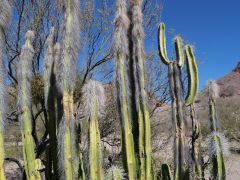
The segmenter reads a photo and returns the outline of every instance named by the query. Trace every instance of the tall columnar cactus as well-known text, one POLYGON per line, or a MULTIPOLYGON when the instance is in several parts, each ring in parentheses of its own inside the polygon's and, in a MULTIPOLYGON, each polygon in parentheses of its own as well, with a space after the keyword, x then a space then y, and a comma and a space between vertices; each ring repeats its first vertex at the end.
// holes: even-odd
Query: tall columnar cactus
POLYGON ((113 166, 109 168, 107 172, 106 179, 109 180, 122 180, 126 179, 124 177, 125 173, 124 175, 124 170, 120 168, 117 166, 113 166))
POLYGON ((19 118, 21 125, 22 142, 24 163, 27 179, 32 180, 37 180, 41 179, 40 174, 36 166, 37 166, 37 160, 35 159, 34 144, 33 138, 31 133, 32 133, 31 109, 31 99, 29 95, 31 90, 32 68, 32 63, 34 55, 34 50, 32 46, 31 42, 34 36, 34 34, 32 31, 28 31, 26 35, 26 42, 21 51, 19 64, 18 65, 18 83, 19 81, 18 88, 18 102, 19 112, 21 112, 21 114, 19 118))
POLYGON ((184 179, 185 170, 184 163, 185 159, 184 154, 184 143, 185 137, 184 131, 183 110, 182 94, 181 73, 181 69, 184 63, 183 64, 184 59, 182 51, 183 51, 182 46, 182 41, 180 37, 175 38, 175 48, 177 56, 177 61, 172 62, 168 59, 167 55, 166 44, 165 30, 165 26, 162 22, 159 27, 159 54, 164 64, 168 65, 169 76, 170 92, 172 100, 172 116, 175 129, 175 135, 174 142, 175 146, 174 157, 175 161, 174 178, 176 180, 184 179))
POLYGON ((193 52, 192 47, 188 45, 187 44, 185 51, 186 58, 188 67, 187 66, 188 84, 188 94, 186 98, 185 103, 186 106, 190 106, 190 114, 192 122, 192 150, 193 168, 193 175, 194 179, 199 180, 205 179, 202 177, 202 173, 201 156, 200 152, 201 146, 201 142, 200 144, 201 139, 200 124, 197 119, 195 110, 194 106, 194 102, 196 98, 198 91, 199 82, 198 77, 198 70, 195 58, 193 52))
POLYGON ((210 129, 212 133, 211 138, 211 150, 212 170, 212 178, 218 180, 225 180, 226 178, 226 173, 224 159, 224 137, 219 131, 219 126, 218 128, 219 123, 216 110, 216 99, 218 96, 218 90, 219 92, 218 86, 215 81, 210 81, 208 85, 209 91, 209 117, 210 129))
POLYGON ((105 95, 103 86, 95 81, 90 80, 86 85, 84 85, 82 93, 84 108, 84 116, 89 122, 89 145, 88 147, 90 171, 89 174, 89 179, 94 180, 104 180, 103 175, 102 160, 103 162, 102 155, 101 141, 99 129, 98 118, 102 117, 104 115, 105 105, 105 95))
POLYGON ((188 93, 184 103, 183 99, 182 88, 181 74, 181 70, 185 64, 185 60, 183 50, 182 40, 180 36, 175 37, 175 41, 176 61, 170 61, 167 55, 166 44, 165 30, 165 26, 162 22, 159 26, 159 54, 164 64, 168 65, 169 76, 170 92, 172 100, 172 116, 175 129, 175 148, 174 157, 175 161, 174 178, 176 180, 186 179, 188 175, 187 176, 187 171, 185 165, 185 156, 184 158, 185 150, 185 135, 184 128, 185 130, 184 119, 184 105, 187 106, 192 105, 196 97, 198 88, 198 75, 197 68, 192 49, 188 44, 186 47, 186 51, 188 71, 188 80, 189 78, 188 87, 188 93))
POLYGON ((56 109, 57 108, 56 103, 56 80, 55 59, 58 58, 59 50, 58 48, 55 48, 54 41, 54 28, 51 28, 50 33, 46 41, 46 50, 44 58, 44 88, 45 106, 48 112, 48 118, 47 127, 49 132, 49 136, 50 142, 47 158, 47 167, 46 174, 48 178, 53 179, 57 179, 58 175, 58 171, 57 146, 56 126, 57 122, 56 109), (52 172, 52 168, 53 166, 53 170, 52 172))
POLYGON ((59 158, 60 168, 61 173, 60 178, 66 180, 78 179, 79 163, 78 149, 79 147, 77 140, 77 136, 76 121, 74 115, 74 106, 73 95, 75 87, 76 76, 77 60, 79 52, 80 38, 80 29, 79 6, 79 0, 63 0, 63 6, 64 16, 62 25, 61 44, 62 49, 61 59, 59 63, 58 72, 57 83, 59 87, 59 91, 62 96, 63 113, 61 122, 60 123, 58 133, 59 158))
POLYGON ((151 156, 151 133, 150 120, 148 108, 148 96, 146 91, 145 72, 145 64, 144 41, 143 19, 142 8, 142 0, 130 0, 129 7, 129 14, 131 25, 129 31, 129 40, 131 44, 130 49, 130 56, 129 63, 133 70, 134 88, 131 93, 135 95, 136 107, 135 106, 138 116, 135 120, 132 116, 133 125, 137 124, 139 126, 133 128, 138 130, 137 135, 138 133, 138 140, 136 140, 135 146, 138 146, 138 156, 140 159, 140 169, 139 179, 152 179, 151 167, 152 163, 151 156), (138 123, 133 122, 138 120, 138 123))
POLYGON ((0 10, 1 8, 0 17, 0 178, 1 180, 5 180, 6 178, 4 172, 4 127, 4 123, 6 116, 6 111, 5 107, 7 103, 6 98, 7 88, 6 90, 5 83, 5 74, 4 60, 5 48, 4 35, 4 31, 10 18, 11 10, 11 8, 7 0, 4 0, 0 2, 0 10))
POLYGON ((126 70, 126 65, 125 67, 127 57, 129 53, 128 48, 128 42, 126 34, 127 30, 129 26, 129 20, 127 16, 126 9, 126 4, 125 0, 117 0, 117 11, 115 21, 114 44, 115 61, 116 75, 115 79, 116 83, 117 99, 118 111, 119 111, 122 129, 122 148, 125 168, 128 174, 128 179, 133 180, 137 178, 136 169, 136 162, 134 150, 135 150, 134 145, 134 141, 132 131, 132 126, 130 117, 129 100, 128 98, 127 81, 128 78, 126 70))

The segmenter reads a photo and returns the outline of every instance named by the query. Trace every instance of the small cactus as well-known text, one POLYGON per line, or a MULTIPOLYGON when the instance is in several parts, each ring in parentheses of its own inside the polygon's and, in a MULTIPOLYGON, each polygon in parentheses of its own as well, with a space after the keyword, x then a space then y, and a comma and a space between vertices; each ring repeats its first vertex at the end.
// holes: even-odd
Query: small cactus
POLYGON ((223 137, 219 131, 219 126, 218 128, 219 123, 217 115, 216 106, 216 98, 218 97, 219 89, 218 84, 214 81, 209 81, 208 85, 209 97, 209 117, 210 129, 212 133, 211 140, 211 151, 212 171, 212 178, 218 180, 225 180, 226 178, 226 172, 224 160, 224 141, 225 141, 223 137))
POLYGON ((125 176, 124 170, 120 168, 117 166, 114 166, 110 167, 107 171, 106 180, 125 180, 124 176, 125 176))

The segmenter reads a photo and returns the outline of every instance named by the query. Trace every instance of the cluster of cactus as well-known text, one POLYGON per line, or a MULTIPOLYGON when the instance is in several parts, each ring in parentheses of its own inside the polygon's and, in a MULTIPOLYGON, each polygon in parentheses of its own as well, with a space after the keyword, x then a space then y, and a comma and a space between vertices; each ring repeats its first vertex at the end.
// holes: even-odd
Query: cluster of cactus
MULTIPOLYGON (((186 167, 187 162, 185 156, 185 136, 184 113, 184 106, 186 107, 191 106, 191 112, 193 112, 192 109, 198 90, 198 72, 192 48, 190 45, 186 45, 185 50, 185 57, 184 55, 183 42, 180 36, 175 37, 174 41, 175 43, 176 61, 170 61, 167 55, 166 44, 165 30, 165 26, 162 22, 159 26, 159 54, 161 59, 164 64, 168 65, 169 79, 170 92, 172 101, 172 117, 174 125, 175 130, 174 143, 174 157, 175 161, 174 178, 175 180, 179 180, 188 179, 188 167, 186 167), (182 69, 186 61, 187 65, 188 87, 188 92, 185 101, 183 99, 183 87, 181 73, 182 75, 182 69)), ((194 142, 193 144, 194 150, 193 154, 195 163, 194 162, 194 166, 198 166, 198 156, 199 150, 194 142)), ((197 138, 196 134, 199 134, 199 126, 195 125, 197 121, 194 121, 193 134, 195 140, 197 138)), ((200 176, 198 171, 196 171, 198 177, 200 176)))
POLYGON ((116 66, 116 80, 117 102, 122 128, 122 149, 125 169, 128 175, 128 180, 141 179, 141 180, 148 179, 152 179, 151 164, 151 136, 150 121, 148 109, 145 76, 145 71, 144 67, 145 61, 143 36, 144 37, 143 27, 142 10, 141 11, 142 0, 131 0, 129 3, 129 12, 127 13, 125 0, 117 0, 117 13, 115 23, 114 45, 116 66))
MULTIPOLYGON (((116 98, 121 124, 121 135, 123 168, 114 165, 108 169, 106 176, 104 174, 101 139, 98 120, 104 114, 105 102, 104 89, 101 84, 91 80, 83 86, 82 93, 83 114, 88 123, 88 133, 87 164, 84 160, 81 145, 81 139, 80 124, 75 116, 74 99, 75 84, 77 71, 77 60, 80 48, 80 17, 78 0, 62 0, 62 6, 64 14, 61 31, 61 43, 55 42, 55 31, 52 27, 46 42, 44 60, 44 96, 47 113, 47 122, 46 126, 49 134, 49 144, 46 150, 45 175, 46 179, 83 180, 89 179, 94 180, 122 180, 126 178, 130 180, 155 180, 157 173, 152 161, 150 118, 148 108, 148 97, 146 89, 144 39, 142 7, 142 0, 129 0, 128 9, 126 0, 117 0, 114 37, 115 73, 116 98)), ((167 55, 165 31, 165 26, 162 22, 159 27, 159 54, 162 62, 168 66, 168 77, 172 102, 172 118, 175 130, 174 139, 174 176, 171 175, 170 167, 166 164, 162 164, 162 180, 183 180, 189 178, 189 167, 185 155, 186 148, 185 141, 185 127, 184 120, 185 108, 190 107, 190 112, 192 123, 192 145, 193 175, 194 179, 204 180, 200 154, 201 140, 200 124, 197 119, 194 104, 198 91, 198 70, 192 47, 187 44, 184 51, 182 37, 175 37, 176 61, 170 61, 167 55), (185 101, 183 95, 182 70, 185 64, 187 64, 188 90, 185 101)), ((24 165, 26 177, 30 180, 40 180, 41 161, 35 157, 35 147, 32 133, 31 110, 31 92, 32 68, 34 53, 32 42, 34 38, 34 32, 28 31, 26 35, 26 41, 22 48, 18 65, 18 97, 19 119, 21 128, 24 165)), ((5 102, 4 51, 4 33, 10 14, 10 7, 7 0, 1 0, 0 5, 0 27, 0 148, 0 179, 6 180, 3 170, 4 156, 3 130, 6 113, 4 107, 5 102)), ((212 151, 213 179, 225 180, 225 167, 223 157, 223 143, 217 125, 218 121, 216 115, 214 83, 212 81, 209 86, 209 100, 210 120, 212 135, 212 143, 214 147, 212 151)))
MULTIPOLYGON (((189 179, 189 166, 185 158, 185 135, 184 131, 185 127, 184 122, 184 113, 185 107, 189 107, 191 120, 192 120, 192 145, 191 149, 192 153, 192 159, 193 163, 192 174, 193 179, 204 180, 204 171, 202 161, 203 157, 201 155, 201 134, 200 125, 196 115, 194 104, 198 91, 198 69, 191 45, 186 45, 185 50, 185 58, 184 56, 182 39, 178 36, 174 38, 176 55, 176 61, 170 61, 167 56, 165 30, 165 26, 162 22, 159 26, 159 54, 161 59, 164 64, 168 65, 170 91, 172 102, 172 117, 175 129, 174 145, 174 157, 175 161, 174 166, 174 174, 173 179, 178 180, 189 179), (187 65, 188 89, 185 101, 183 101, 183 87, 181 74, 185 61, 187 65)), ((226 174, 223 156, 224 146, 224 137, 219 131, 217 124, 219 124, 216 113, 215 100, 217 92, 217 86, 214 82, 210 81, 209 86, 209 113, 210 129, 212 133, 211 140, 211 146, 212 172, 213 179, 225 179, 226 174)), ((162 175, 163 179, 171 179, 171 173, 168 166, 164 164, 162 167, 162 175)))

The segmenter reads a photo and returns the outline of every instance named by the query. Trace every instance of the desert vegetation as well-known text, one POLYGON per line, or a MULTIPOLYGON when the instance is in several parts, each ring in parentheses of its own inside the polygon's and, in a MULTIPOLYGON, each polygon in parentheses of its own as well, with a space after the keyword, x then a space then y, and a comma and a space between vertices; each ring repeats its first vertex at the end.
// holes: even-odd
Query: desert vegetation
POLYGON ((180 35, 174 37, 175 56, 169 59, 165 32, 167 28, 159 19, 161 12, 161 2, 148 0, 123 0, 94 2, 89 0, 46 0, 40 1, 20 0, 1 0, 0 5, 0 180, 10 179, 45 180, 105 180, 155 180, 159 179, 168 180, 202 180, 206 179, 217 180, 226 180, 229 169, 225 163, 230 150, 240 154, 240 147, 230 148, 228 141, 240 142, 240 114, 238 101, 232 102, 232 98, 238 95, 238 91, 232 84, 225 88, 221 88, 224 83, 210 80, 201 94, 199 92, 199 72, 193 46, 186 43, 180 35), (8 162, 14 162, 18 167, 18 173, 14 178, 6 172, 8 162), (158 43, 154 48, 146 49, 145 38, 149 41, 156 38, 158 43), (145 32, 149 34, 156 32, 156 37, 149 37, 145 32), (171 155, 163 155, 170 151, 171 155), (97 12, 93 7, 97 5, 97 12))

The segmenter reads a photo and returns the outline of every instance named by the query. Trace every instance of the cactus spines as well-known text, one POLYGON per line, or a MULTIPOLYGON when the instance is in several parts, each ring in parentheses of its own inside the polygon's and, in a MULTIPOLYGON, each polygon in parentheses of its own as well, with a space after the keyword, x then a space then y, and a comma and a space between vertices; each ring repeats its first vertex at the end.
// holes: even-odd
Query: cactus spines
POLYGON ((223 139, 221 133, 219 133, 219 129, 218 125, 219 123, 216 110, 216 97, 218 97, 219 88, 216 82, 214 81, 209 81, 208 85, 209 91, 209 117, 210 129, 212 133, 211 140, 211 150, 212 172, 212 178, 218 180, 225 180, 226 178, 226 172, 224 160, 224 137, 223 139))
POLYGON ((32 68, 32 63, 34 55, 34 50, 32 46, 31 42, 34 36, 34 34, 31 30, 26 33, 26 42, 23 47, 21 51, 20 57, 20 61, 18 65, 18 80, 19 84, 18 88, 18 106, 21 113, 20 118, 21 128, 23 153, 24 161, 25 165, 24 165, 26 173, 27 178, 31 180, 38 180, 42 178, 40 178, 40 174, 35 167, 35 161, 34 143, 33 138, 31 134, 32 133, 31 110, 31 103, 29 95, 31 90, 32 68))
POLYGON ((134 91, 136 102, 136 109, 138 114, 139 134, 139 146, 140 168, 140 175, 139 179, 152 179, 151 167, 152 163, 151 140, 151 133, 150 120, 148 108, 148 98, 146 90, 145 73, 145 63, 144 40, 143 20, 142 7, 142 0, 130 0, 129 7, 129 11, 131 23, 130 29, 130 36, 132 45, 132 49, 131 57, 130 61, 133 61, 134 70, 134 74, 135 92, 134 91))
POLYGON ((187 44, 185 52, 186 54, 188 74, 188 92, 187 96, 185 100, 185 105, 188 106, 191 104, 193 104, 196 98, 198 91, 198 82, 199 84, 198 77, 198 70, 197 66, 193 52, 192 46, 188 45, 187 44))
POLYGON ((102 155, 101 141, 98 122, 98 118, 102 117, 104 113, 105 105, 105 95, 103 86, 95 81, 90 80, 85 86, 84 84, 82 95, 83 93, 84 112, 84 116, 89 122, 89 155, 90 175, 89 179, 94 180, 103 180, 102 155))
POLYGON ((166 45, 165 27, 165 24, 164 23, 160 23, 159 27, 158 36, 158 43, 159 51, 159 55, 161 59, 164 64, 169 65, 170 61, 168 58, 167 54, 166 45))
POLYGON ((165 164, 162 164, 161 168, 162 174, 162 180, 172 180, 172 177, 169 165, 165 164))
POLYGON ((122 129, 122 150, 124 154, 123 159, 124 157, 124 165, 128 174, 128 179, 133 180, 137 178, 136 173, 136 162, 134 150, 134 143, 132 131, 132 127, 130 117, 129 106, 128 108, 129 101, 127 97, 127 85, 126 69, 125 65, 126 61, 126 57, 128 54, 128 43, 126 34, 129 23, 126 13, 126 4, 125 0, 117 0, 117 14, 115 20, 114 44, 115 60, 115 65, 116 71, 115 78, 117 95, 117 99, 118 109, 120 117, 122 129))
POLYGON ((4 150, 4 124, 6 116, 6 111, 5 107, 7 103, 6 99, 6 94, 7 90, 5 86, 5 74, 4 60, 5 48, 4 35, 4 31, 10 18, 11 10, 11 8, 8 2, 9 1, 4 0, 0 2, 0 48, 0 178, 1 180, 5 180, 6 178, 4 172, 4 155, 5 157, 4 150))
POLYGON ((67 180, 78 179, 79 163, 78 144, 76 123, 74 115, 74 106, 73 95, 75 87, 77 62, 80 46, 79 48, 80 33, 79 2, 78 0, 63 0, 63 6, 64 16, 62 25, 61 44, 62 49, 60 62, 58 63, 57 80, 57 84, 59 88, 59 91, 62 97, 62 104, 63 112, 62 119, 59 126, 58 137, 59 155, 60 173, 60 178, 67 180))
POLYGON ((106 179, 109 180, 125 180, 124 176, 125 176, 124 170, 121 168, 117 166, 113 166, 111 167, 107 170, 107 172, 106 179))

